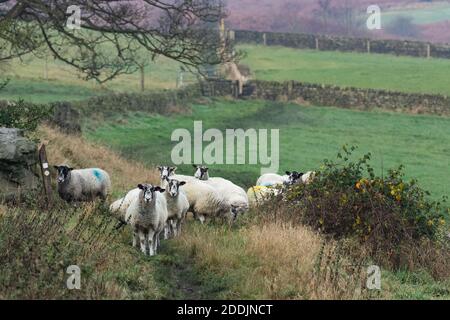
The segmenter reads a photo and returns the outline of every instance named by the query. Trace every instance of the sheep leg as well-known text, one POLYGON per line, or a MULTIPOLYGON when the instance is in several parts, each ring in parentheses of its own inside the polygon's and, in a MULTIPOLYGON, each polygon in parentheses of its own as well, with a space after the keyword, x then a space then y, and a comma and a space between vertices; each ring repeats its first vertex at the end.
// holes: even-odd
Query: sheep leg
POLYGON ((132 246, 135 247, 139 247, 138 242, 139 244, 139 237, 138 232, 137 230, 133 230, 132 246))
POLYGON ((155 232, 151 230, 149 230, 147 237, 147 241, 149 249, 149 255, 152 256, 156 255, 156 252, 157 240, 155 237, 155 232))
POLYGON ((164 227, 164 240, 165 240, 169 239, 170 235, 170 221, 167 221, 164 227))
POLYGON ((173 218, 172 220, 170 220, 169 228, 170 232, 170 237, 173 238, 177 236, 175 228, 176 222, 173 218))
POLYGON ((146 255, 148 254, 148 235, 141 230, 139 232, 140 247, 142 254, 143 252, 145 256, 146 255))
POLYGON ((204 225, 205 220, 205 216, 203 215, 199 215, 198 218, 202 225, 203 223, 204 225))

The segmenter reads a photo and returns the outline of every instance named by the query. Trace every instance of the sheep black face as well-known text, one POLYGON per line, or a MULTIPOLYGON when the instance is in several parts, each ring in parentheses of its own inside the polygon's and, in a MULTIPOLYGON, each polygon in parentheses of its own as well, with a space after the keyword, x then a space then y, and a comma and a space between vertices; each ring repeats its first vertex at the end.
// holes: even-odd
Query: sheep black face
POLYGON ((232 220, 234 223, 237 219, 238 214, 239 212, 239 207, 234 205, 231 205, 231 208, 232 220))
POLYGON ((179 192, 179 187, 184 185, 187 183, 184 181, 180 181, 173 179, 166 179, 168 183, 168 191, 171 197, 177 197, 179 192))
POLYGON ((70 180, 71 172, 74 169, 67 166, 62 165, 60 166, 54 166, 54 167, 57 171, 58 175, 57 179, 58 183, 63 183, 70 180))
POLYGON ((193 165, 194 168, 196 168, 195 175, 194 173, 194 177, 200 180, 208 180, 209 176, 208 175, 208 170, 209 168, 205 166, 201 166, 193 165))
POLYGON ((177 168, 178 167, 163 166, 159 166, 158 169, 160 172, 160 176, 161 180, 165 180, 169 177, 174 174, 177 168))
POLYGON ((138 188, 143 191, 143 199, 145 203, 149 203, 153 201, 155 198, 155 194, 156 192, 160 192, 162 193, 166 190, 164 189, 163 189, 158 186, 153 186, 149 184, 140 184, 139 183, 138 188))
POLYGON ((302 177, 304 173, 298 173, 297 171, 289 172, 291 171, 286 171, 286 173, 288 176, 288 181, 287 183, 288 185, 292 185, 296 183, 302 177))

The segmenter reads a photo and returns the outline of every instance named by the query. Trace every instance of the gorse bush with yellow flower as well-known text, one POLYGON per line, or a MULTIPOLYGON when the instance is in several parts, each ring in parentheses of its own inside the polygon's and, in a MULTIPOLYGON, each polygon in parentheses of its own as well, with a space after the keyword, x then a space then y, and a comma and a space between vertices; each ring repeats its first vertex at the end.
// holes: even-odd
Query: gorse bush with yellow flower
POLYGON ((317 173, 315 179, 308 185, 298 184, 290 188, 287 193, 288 202, 293 208, 291 218, 303 224, 308 225, 321 232, 334 238, 353 238, 363 245, 371 257, 378 258, 392 265, 399 266, 401 262, 401 252, 405 247, 424 240, 433 241, 437 240, 445 228, 446 198, 441 201, 433 201, 428 198, 429 194, 420 187, 416 180, 404 181, 403 165, 397 169, 388 171, 386 176, 376 176, 374 169, 370 165, 371 154, 367 154, 355 161, 351 159, 356 148, 344 146, 342 152, 337 154, 338 161, 325 160, 323 165, 317 173))

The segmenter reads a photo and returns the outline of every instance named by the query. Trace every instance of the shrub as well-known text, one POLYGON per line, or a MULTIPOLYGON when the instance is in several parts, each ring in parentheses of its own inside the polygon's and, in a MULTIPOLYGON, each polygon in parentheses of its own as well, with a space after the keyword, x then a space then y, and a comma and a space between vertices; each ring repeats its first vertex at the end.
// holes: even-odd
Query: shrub
POLYGON ((416 180, 405 181, 402 166, 394 170, 389 170, 386 177, 375 176, 374 169, 368 164, 372 155, 368 154, 354 162, 350 159, 355 147, 348 148, 344 145, 343 152, 338 154, 339 162, 325 160, 324 164, 310 185, 296 185, 289 190, 287 196, 294 210, 292 218, 336 239, 347 238, 353 238, 367 247, 370 256, 377 258, 392 266, 400 266, 403 248, 421 243, 425 239, 432 241, 437 241, 445 224, 446 209, 444 208, 445 198, 441 202, 428 200, 429 193, 421 189, 416 180))
POLYGON ((46 105, 34 104, 20 100, 16 102, 0 102, 0 126, 23 129, 29 131, 34 131, 41 122, 46 119, 49 118, 52 113, 53 109, 51 106, 46 105))

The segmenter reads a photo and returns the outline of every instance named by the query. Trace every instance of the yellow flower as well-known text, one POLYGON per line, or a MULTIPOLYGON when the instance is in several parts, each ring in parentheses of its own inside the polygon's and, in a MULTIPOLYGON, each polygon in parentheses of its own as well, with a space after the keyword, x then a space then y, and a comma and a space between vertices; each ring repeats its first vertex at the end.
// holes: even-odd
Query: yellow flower
POLYGON ((399 195, 397 195, 396 198, 397 201, 401 201, 401 196, 399 195))
POLYGON ((442 217, 439 221, 440 225, 442 225, 442 226, 446 224, 446 222, 442 217))
POLYGON ((356 183, 356 188, 359 189, 361 188, 361 183, 359 182, 356 183))
POLYGON ((358 215, 355 221, 355 224, 358 225, 360 224, 361 220, 359 216, 358 215))
POLYGON ((434 224, 435 223, 431 220, 428 220, 427 224, 429 225, 427 226, 433 226, 434 224))
POLYGON ((321 217, 319 220, 320 225, 323 225, 324 221, 321 217))

